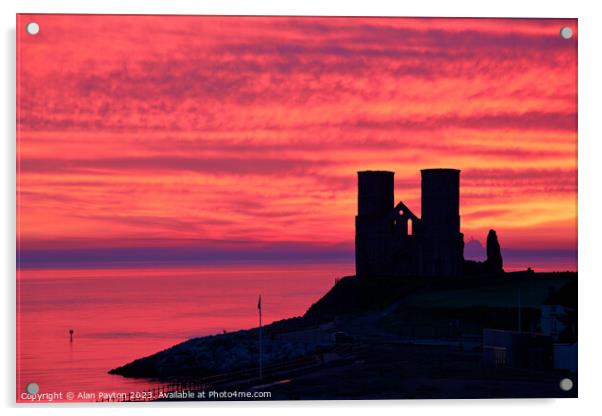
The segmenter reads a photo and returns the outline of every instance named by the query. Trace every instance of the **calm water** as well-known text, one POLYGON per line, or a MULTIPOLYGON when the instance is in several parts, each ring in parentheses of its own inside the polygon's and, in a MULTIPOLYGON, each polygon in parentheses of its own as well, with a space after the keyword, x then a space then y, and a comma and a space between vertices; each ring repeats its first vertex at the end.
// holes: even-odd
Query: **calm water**
POLYGON ((193 337, 257 326, 257 296, 262 293, 264 323, 303 314, 307 308, 333 285, 334 278, 353 273, 353 264, 328 265, 200 267, 145 269, 140 268, 79 270, 20 270, 18 276, 17 346, 17 400, 22 401, 20 394, 31 381, 40 385, 40 393, 63 392, 64 397, 68 392, 122 392, 139 391, 158 384, 150 380, 135 380, 107 374, 108 370, 193 337), (69 339, 69 329, 74 329, 73 343, 69 339))

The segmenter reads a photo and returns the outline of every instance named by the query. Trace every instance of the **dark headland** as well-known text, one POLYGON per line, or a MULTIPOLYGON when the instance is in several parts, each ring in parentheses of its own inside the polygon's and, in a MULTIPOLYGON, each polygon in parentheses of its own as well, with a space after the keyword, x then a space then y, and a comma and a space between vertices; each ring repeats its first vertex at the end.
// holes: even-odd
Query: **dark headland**
POLYGON ((393 172, 371 171, 358 173, 358 214, 356 218, 356 275, 338 279, 333 287, 302 315, 263 326, 262 342, 263 373, 258 377, 259 341, 258 328, 192 339, 109 371, 122 376, 150 378, 169 383, 199 382, 210 387, 244 391, 264 390, 272 392, 271 399, 348 399, 576 397, 577 301, 577 272, 539 273, 529 269, 519 272, 504 272, 501 246, 493 229, 487 235, 487 258, 484 262, 466 261, 463 255, 463 236, 460 232, 459 199, 459 171, 451 169, 422 170, 422 218, 418 218, 402 201, 394 205, 393 172), (564 378, 571 378, 576 385, 569 391, 560 390, 559 381, 564 378))

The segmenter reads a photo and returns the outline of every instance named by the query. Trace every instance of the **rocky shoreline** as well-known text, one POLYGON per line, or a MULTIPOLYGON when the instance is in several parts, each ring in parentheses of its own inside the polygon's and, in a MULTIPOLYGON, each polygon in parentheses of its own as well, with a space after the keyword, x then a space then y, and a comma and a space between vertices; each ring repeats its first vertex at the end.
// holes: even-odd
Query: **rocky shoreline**
MULTIPOLYGON (((521 272, 490 276, 475 276, 457 280, 393 279, 382 281, 352 277, 341 278, 331 290, 309 308, 304 316, 278 321, 262 327, 263 365, 296 360, 305 357, 322 357, 334 346, 337 333, 350 334, 363 345, 369 345, 376 339, 385 339, 389 342, 396 342, 420 334, 420 328, 427 327, 431 329, 443 328, 446 337, 449 333, 449 324, 461 320, 465 322, 464 328, 473 330, 472 336, 480 336, 483 328, 494 324, 501 328, 514 325, 513 310, 515 306, 513 297, 508 297, 508 293, 516 293, 516 287, 529 287, 530 298, 523 301, 537 305, 543 302, 552 286, 559 287, 577 279, 577 273, 528 273, 521 272), (458 304, 443 306, 437 296, 455 290, 453 298, 458 304), (507 321, 491 320, 497 316, 508 316, 507 321), (506 298, 510 299, 511 305, 504 305, 506 298)), ((169 380, 196 379, 257 368, 259 355, 259 333, 257 328, 191 339, 149 356, 140 358, 108 372, 123 376, 169 380)))

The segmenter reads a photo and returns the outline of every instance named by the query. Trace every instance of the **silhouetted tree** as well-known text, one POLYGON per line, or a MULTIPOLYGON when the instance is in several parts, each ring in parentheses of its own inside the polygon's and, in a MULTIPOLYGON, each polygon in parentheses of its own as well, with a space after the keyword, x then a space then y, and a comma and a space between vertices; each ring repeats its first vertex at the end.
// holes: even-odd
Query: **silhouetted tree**
POLYGON ((500 245, 498 240, 497 235, 495 230, 491 229, 488 234, 487 239, 486 246, 487 258, 485 262, 486 267, 488 271, 496 273, 503 272, 503 262, 500 245))

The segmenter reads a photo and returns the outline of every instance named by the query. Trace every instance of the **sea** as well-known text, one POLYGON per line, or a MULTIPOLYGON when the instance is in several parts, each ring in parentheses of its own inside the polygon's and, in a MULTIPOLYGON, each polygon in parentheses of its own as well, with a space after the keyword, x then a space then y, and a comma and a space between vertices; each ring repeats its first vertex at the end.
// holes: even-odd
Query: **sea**
POLYGON ((353 274, 354 264, 334 264, 187 266, 131 267, 69 269, 17 270, 17 402, 80 401, 97 401, 102 397, 121 397, 155 388, 163 384, 157 380, 129 378, 108 374, 109 370, 134 360, 160 351, 191 338, 258 327, 258 297, 262 296, 262 316, 264 325, 285 318, 303 315, 308 308, 334 285, 335 278, 353 274))

